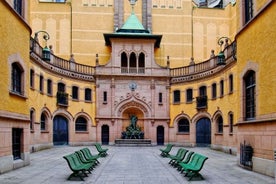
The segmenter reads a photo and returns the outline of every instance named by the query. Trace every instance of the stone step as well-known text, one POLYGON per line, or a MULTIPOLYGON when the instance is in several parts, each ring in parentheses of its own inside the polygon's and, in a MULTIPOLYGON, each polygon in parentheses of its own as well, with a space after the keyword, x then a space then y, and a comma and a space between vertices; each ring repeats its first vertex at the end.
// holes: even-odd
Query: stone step
POLYGON ((118 146, 151 146, 151 140, 149 139, 116 139, 115 141, 115 145, 118 146))

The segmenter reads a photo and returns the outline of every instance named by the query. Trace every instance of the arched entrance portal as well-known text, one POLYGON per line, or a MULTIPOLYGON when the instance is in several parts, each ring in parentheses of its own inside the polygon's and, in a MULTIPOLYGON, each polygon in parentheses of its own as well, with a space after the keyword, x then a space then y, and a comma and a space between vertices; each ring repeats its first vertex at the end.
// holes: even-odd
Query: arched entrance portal
POLYGON ((102 137, 101 138, 103 146, 104 145, 108 145, 109 143, 109 126, 107 125, 103 125, 101 129, 101 133, 102 137))
POLYGON ((67 145, 68 143, 68 120, 64 117, 59 115, 55 117, 53 123, 53 144, 56 145, 67 145))
POLYGON ((196 124, 196 145, 199 146, 207 146, 211 144, 211 123, 209 119, 207 118, 202 118, 198 120, 196 124))
POLYGON ((157 145, 164 145, 164 127, 162 126, 158 126, 157 129, 157 145))

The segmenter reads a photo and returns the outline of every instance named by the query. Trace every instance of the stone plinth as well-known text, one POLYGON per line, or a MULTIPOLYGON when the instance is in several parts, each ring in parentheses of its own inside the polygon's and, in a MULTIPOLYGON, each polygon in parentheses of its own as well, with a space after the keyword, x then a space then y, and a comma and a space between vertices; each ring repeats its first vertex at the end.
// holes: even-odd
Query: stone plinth
POLYGON ((151 140, 149 139, 116 139, 115 141, 115 145, 118 146, 152 146, 151 144, 151 140))

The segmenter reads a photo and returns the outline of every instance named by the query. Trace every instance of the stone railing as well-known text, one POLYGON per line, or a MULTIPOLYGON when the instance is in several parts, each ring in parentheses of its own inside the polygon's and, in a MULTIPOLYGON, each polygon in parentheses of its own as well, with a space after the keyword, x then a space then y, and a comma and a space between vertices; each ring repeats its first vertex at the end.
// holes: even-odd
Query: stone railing
POLYGON ((95 73, 95 67, 81 64, 60 58, 51 53, 50 61, 46 61, 42 60, 42 52, 43 48, 39 45, 39 43, 32 38, 30 40, 30 53, 31 57, 37 61, 40 64, 46 68, 52 71, 60 74, 63 75, 84 80, 90 80, 88 81, 94 80, 93 76, 95 73))
POLYGON ((197 64, 194 64, 192 61, 190 65, 182 67, 170 69, 171 82, 173 83, 177 83, 182 82, 195 80, 203 78, 207 76, 212 75, 222 70, 227 66, 236 61, 236 55, 235 57, 236 49, 236 42, 233 42, 233 43, 229 45, 223 50, 225 57, 225 65, 217 65, 218 60, 218 56, 214 56, 208 60, 197 64))

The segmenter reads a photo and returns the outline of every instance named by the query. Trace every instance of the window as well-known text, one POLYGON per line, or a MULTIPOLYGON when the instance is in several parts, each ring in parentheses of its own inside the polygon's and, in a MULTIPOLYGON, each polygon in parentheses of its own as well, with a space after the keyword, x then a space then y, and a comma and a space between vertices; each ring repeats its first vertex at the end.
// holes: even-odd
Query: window
POLYGON ((175 103, 180 103, 180 90, 176 90, 173 92, 174 98, 173 96, 174 102, 175 103))
POLYGON ((21 159, 21 150, 22 134, 23 130, 19 128, 13 128, 12 131, 12 148, 13 158, 14 160, 21 159))
POLYGON ((105 90, 103 93, 103 103, 107 103, 107 92, 105 90))
POLYGON ((231 75, 233 74, 229 75, 229 93, 233 93, 233 87, 234 89, 233 84, 233 75, 231 75))
POLYGON ((193 90, 191 89, 187 89, 186 92, 186 102, 192 102, 193 100, 193 90))
POLYGON ((233 133, 233 120, 234 122, 233 118, 233 114, 231 112, 229 115, 229 132, 230 134, 233 133))
POLYGON ((163 97, 162 93, 159 93, 158 100, 159 104, 162 104, 163 102, 163 97))
POLYGON ((138 68, 139 66, 138 73, 145 73, 145 54, 144 53, 140 53, 139 56, 139 63, 138 63, 139 65, 138 68))
POLYGON ((44 78, 41 74, 40 76, 40 85, 39 89, 41 93, 43 93, 44 87, 44 78))
POLYGON ((244 3, 244 16, 245 24, 250 21, 253 17, 253 0, 245 0, 244 3))
POLYGON ((58 92, 65 92, 65 84, 61 83, 58 83, 58 92))
POLYGON ((46 130, 46 117, 44 113, 41 114, 40 123, 40 130, 46 130))
POLYGON ((61 3, 65 3, 67 1, 65 0, 38 0, 41 2, 52 2, 61 3))
POLYGON ((33 125, 34 127, 35 112, 32 108, 30 111, 30 130, 33 130, 34 129, 33 125))
POLYGON ((220 97, 223 97, 224 93, 224 81, 222 79, 220 82, 220 97))
POLYGON ((121 72, 124 73, 128 73, 128 61, 127 56, 125 52, 124 51, 121 55, 121 72))
POLYGON ((136 57, 135 53, 132 52, 130 55, 130 68, 129 73, 137 73, 137 67, 136 69, 137 66, 136 61, 136 57))
POLYGON ((91 96, 91 92, 92 93, 90 88, 86 88, 85 91, 85 101, 91 101, 92 100, 91 96))
POLYGON ((250 70, 244 78, 245 88, 245 119, 247 120, 254 119, 255 117, 255 97, 256 99, 255 88, 256 84, 255 77, 255 72, 250 70))
POLYGON ((12 65, 12 91, 19 94, 23 94, 23 90, 22 87, 23 89, 22 83, 23 85, 23 71, 19 65, 20 64, 14 63, 12 65))
POLYGON ((73 99, 77 100, 78 98, 78 94, 79 88, 77 86, 73 86, 72 89, 72 99, 73 99))
POLYGON ((47 93, 48 95, 52 95, 52 81, 53 80, 49 79, 47 81, 47 93))
POLYGON ((212 86, 212 97, 213 99, 217 98, 217 87, 216 83, 213 83, 212 86))
POLYGON ((223 133, 223 120, 221 116, 219 116, 217 120, 217 132, 219 133, 223 133))
POLYGON ((14 0, 14 8, 17 13, 22 16, 23 16, 23 1, 21 0, 14 0))
POLYGON ((178 123, 178 132, 181 133, 179 132, 185 133, 189 133, 189 121, 185 118, 181 119, 180 119, 178 123))
POLYGON ((201 86, 199 89, 199 96, 207 96, 207 93, 206 86, 201 86))
POLYGON ((87 131, 87 120, 86 119, 82 117, 78 117, 75 124, 75 131, 87 131))
POLYGON ((35 73, 34 70, 31 69, 30 72, 30 87, 32 88, 36 87, 34 86, 35 82, 34 84, 35 77, 35 73))

